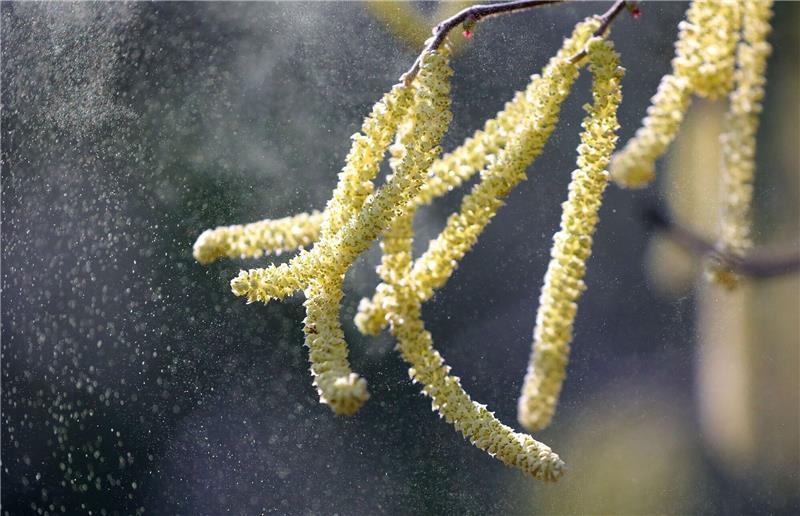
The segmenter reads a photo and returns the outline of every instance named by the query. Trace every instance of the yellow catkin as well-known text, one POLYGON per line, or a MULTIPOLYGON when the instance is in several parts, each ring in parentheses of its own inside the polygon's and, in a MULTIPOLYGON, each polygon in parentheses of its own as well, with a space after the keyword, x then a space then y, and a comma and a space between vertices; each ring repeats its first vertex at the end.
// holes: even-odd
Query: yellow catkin
POLYGON ((679 24, 679 35, 675 45, 675 56, 672 61, 672 73, 663 77, 640 128, 623 149, 614 156, 611 166, 612 178, 621 186, 629 188, 641 188, 651 182, 655 174, 655 162, 666 150, 675 137, 691 101, 692 94, 710 98, 719 98, 731 90, 735 48, 741 23, 741 3, 737 0, 694 0, 688 9, 686 19, 679 24))
MULTIPOLYGON (((429 167, 440 151, 439 143, 451 119, 449 108, 449 78, 452 72, 448 64, 447 51, 426 53, 415 82, 412 108, 408 110, 404 124, 409 123, 407 144, 391 178, 373 194, 368 196, 356 214, 328 237, 323 229, 321 238, 310 251, 303 251, 287 264, 243 271, 230 282, 235 295, 247 297, 249 302, 282 297, 302 288, 308 297, 305 323, 306 343, 310 351, 311 370, 322 402, 329 404, 335 413, 352 414, 368 397, 365 381, 350 371, 347 355, 347 347, 342 336, 339 320, 342 278, 352 263, 384 230, 395 216, 416 197, 429 167)), ((345 209, 346 198, 330 203, 327 208, 331 221, 344 220, 338 212, 345 209)), ((349 187, 343 186, 336 191, 347 191, 349 187)), ((354 169, 353 178, 360 172, 354 169)), ((340 176, 340 182, 348 179, 340 176)))
POLYGON ((369 397, 366 381, 351 371, 347 358, 348 352, 343 331, 339 322, 339 309, 342 296, 342 277, 325 278, 326 281, 313 282, 305 291, 306 299, 305 303, 306 313, 304 332, 306 345, 309 349, 309 360, 314 381, 313 385, 317 388, 321 403, 328 404, 335 413, 341 415, 350 415, 356 412, 369 397))
MULTIPOLYGON (((382 281, 393 284, 399 282, 401 277, 407 275, 412 260, 411 253, 411 245, 413 230, 413 218, 419 205, 412 202, 402 209, 386 230, 381 241, 382 259, 377 270, 382 281)), ((396 174, 397 168, 405 156, 410 143, 412 125, 407 125, 398 129, 397 143, 389 148, 391 156, 389 162, 392 172, 396 174)))
POLYGON ((295 250, 309 245, 316 241, 321 231, 325 236, 334 233, 360 209, 365 199, 374 190, 372 179, 377 175, 384 152, 409 106, 412 98, 412 89, 403 85, 396 85, 375 105, 362 124, 361 132, 351 136, 353 142, 344 167, 339 176, 339 181, 324 212, 315 211, 274 220, 268 219, 244 225, 225 226, 203 232, 194 245, 194 256, 199 263, 208 264, 222 257, 258 258, 265 253, 276 253, 295 250))
MULTIPOLYGON (((486 121, 483 128, 477 131, 457 148, 435 160, 415 200, 416 205, 428 205, 439 197, 460 186, 485 167, 505 146, 523 120, 531 115, 530 100, 535 94, 540 83, 535 80, 538 76, 534 76, 526 89, 517 93, 494 118, 486 121)), ((295 250, 300 247, 307 247, 318 239, 324 214, 318 211, 274 220, 268 219, 244 225, 221 227, 204 232, 195 243, 194 252, 195 258, 201 263, 209 263, 223 257, 259 257, 263 254, 295 250)), ((360 188, 340 189, 338 200, 347 199, 346 193, 361 192, 359 199, 363 201, 363 194, 372 190, 372 182, 363 181, 360 188)), ((355 186, 360 183, 351 179, 347 182, 355 186)), ((372 116, 386 109, 378 110, 376 105, 372 116)), ((348 173, 359 169, 349 167, 348 173)), ((596 28, 597 22, 592 21, 592 26, 596 28)), ((345 217, 337 217, 339 223, 345 217)), ((382 5, 387 2, 375 2, 382 5)), ((387 98, 382 103, 387 105, 387 98)), ((394 105, 401 103, 395 100, 394 105)))
POLYGON ((337 185, 324 211, 324 218, 320 235, 325 238, 334 234, 360 210, 367 197, 373 192, 374 186, 372 180, 378 173, 384 152, 397 132, 397 128, 412 99, 412 89, 403 85, 397 85, 375 105, 370 115, 364 121, 360 132, 352 136, 353 143, 346 160, 346 164, 340 173, 337 185))
MULTIPOLYGON (((531 108, 534 100, 540 93, 543 78, 534 74, 525 90, 517 92, 512 99, 506 103, 503 110, 497 113, 496 117, 487 121, 482 129, 477 131, 460 146, 434 162, 429 173, 429 177, 418 195, 417 204, 429 204, 437 198, 460 186, 493 161, 515 134, 522 123, 528 118, 535 115, 531 108)), ((564 48, 557 58, 562 59, 576 45, 576 41, 580 39, 585 42, 589 35, 599 23, 593 20, 581 24, 573 36, 565 41, 564 48)), ((547 76, 547 68, 543 74, 547 76)))
POLYGON ((692 93, 703 98, 716 99, 724 97, 732 90, 736 48, 742 21, 742 5, 747 3, 740 0, 695 0, 687 15, 687 20, 680 24, 681 35, 676 42, 676 57, 672 63, 676 76, 688 78, 691 82, 692 93))
POLYGON ((265 254, 293 251, 299 248, 310 246, 317 238, 323 219, 322 213, 318 210, 289 217, 271 220, 269 219, 243 225, 224 226, 203 232, 198 238, 193 247, 193 255, 200 264, 207 264, 224 257, 237 258, 258 258, 265 254))
POLYGON ((592 239, 598 220, 598 213, 609 175, 606 169, 617 140, 617 109, 621 99, 621 81, 624 71, 619 65, 618 57, 611 44, 595 37, 589 44, 590 68, 593 75, 593 105, 586 105, 587 116, 582 123, 581 143, 578 148, 577 169, 573 172, 567 201, 563 203, 560 230, 554 236, 550 262, 544 279, 534 333, 532 355, 518 404, 518 421, 526 428, 533 431, 540 430, 548 425, 554 413, 566 369, 574 319, 577 311, 577 301, 585 287, 583 280, 587 260, 591 253, 592 239))
MULTIPOLYGON (((729 109, 725 119, 725 131, 720 138, 722 153, 720 236, 717 246, 721 251, 741 256, 752 246, 750 230, 751 224, 751 207, 755 166, 756 138, 766 79, 767 59, 772 49, 767 40, 770 30, 772 0, 750 0, 744 3, 743 37, 737 48, 737 67, 734 78, 736 88, 730 93, 729 109)), ((713 263, 707 268, 712 281, 731 287, 737 286, 739 278, 723 265, 713 263)))
POLYGON ((411 264, 412 222, 415 205, 411 206, 397 217, 381 242, 384 255, 380 271, 387 290, 387 305, 393 334, 398 340, 398 348, 404 358, 410 365, 409 374, 412 380, 423 385, 422 391, 432 398, 432 408, 451 424, 476 446, 508 465, 515 467, 539 480, 554 481, 561 477, 564 471, 563 462, 550 448, 525 434, 515 432, 509 427, 503 424, 483 405, 473 401, 461 386, 459 378, 449 375, 450 369, 433 346, 431 334, 426 330, 421 319, 420 301, 405 282, 411 264))
MULTIPOLYGON (((428 249, 414 264, 408 282, 421 302, 431 298, 434 289, 441 287, 451 275, 457 263, 475 243, 480 234, 502 204, 502 199, 525 177, 525 170, 539 154, 555 126, 561 105, 578 75, 578 68, 568 62, 569 58, 584 47, 587 41, 600 24, 596 19, 589 19, 577 25, 571 37, 566 39, 562 48, 544 69, 541 76, 533 76, 531 84, 522 95, 518 95, 513 109, 507 109, 494 129, 497 133, 509 131, 508 142, 502 149, 490 149, 498 154, 493 159, 477 158, 469 163, 473 166, 482 166, 489 161, 489 166, 482 174, 481 180, 462 201, 460 212, 449 217, 446 227, 438 237, 430 243, 428 249), (516 129, 508 131, 505 123, 513 123, 516 129)), ((361 300, 355 322, 361 333, 376 335, 387 323, 385 303, 390 300, 387 284, 383 282, 377 288, 373 298, 361 300)), ((475 152, 486 151, 485 142, 477 143, 475 152)))
POLYGON ((410 365, 409 374, 412 380, 423 385, 422 391, 432 399, 432 408, 467 438, 473 444, 509 466, 515 467, 539 480, 556 481, 564 474, 564 463, 550 448, 524 433, 518 433, 498 420, 486 406, 473 401, 460 384, 459 378, 449 374, 451 368, 445 364, 443 358, 433 347, 431 334, 426 330, 421 319, 420 303, 409 289, 400 288, 396 300, 397 308, 390 313, 392 334, 398 339, 398 347, 403 357, 410 365))

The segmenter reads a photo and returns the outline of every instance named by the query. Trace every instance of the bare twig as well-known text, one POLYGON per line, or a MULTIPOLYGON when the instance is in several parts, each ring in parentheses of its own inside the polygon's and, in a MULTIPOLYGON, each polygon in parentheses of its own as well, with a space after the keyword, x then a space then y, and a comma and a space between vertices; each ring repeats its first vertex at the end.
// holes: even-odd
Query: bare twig
MULTIPOLYGON (((616 0, 610 9, 600 16, 601 24, 599 28, 594 32, 594 37, 601 37, 608 29, 611 23, 626 5, 626 0, 616 0)), ((587 51, 585 48, 570 58, 570 62, 574 64, 578 62, 587 55, 587 51)))
POLYGON ((565 0, 517 0, 493 4, 477 5, 467 8, 439 23, 432 31, 433 35, 422 52, 417 58, 409 71, 402 76, 401 80, 408 84, 412 81, 418 72, 422 57, 426 53, 438 48, 452 29, 463 23, 467 22, 470 27, 482 19, 512 12, 529 9, 550 4, 563 2, 565 0))
MULTIPOLYGON (((418 72, 422 57, 425 53, 439 48, 451 30, 461 24, 465 26, 465 32, 469 32, 479 20, 499 15, 561 2, 566 0, 516 0, 492 4, 476 5, 465 9, 438 24, 432 31, 433 36, 429 39, 427 44, 410 69, 400 79, 406 84, 410 84, 418 72)), ((627 4, 636 5, 636 3, 625 0, 616 0, 611 8, 600 16, 601 25, 593 36, 602 36, 606 31, 611 23, 627 4)), ((575 63, 587 55, 585 48, 570 59, 570 63, 575 63)))
POLYGON ((672 220, 662 211, 657 208, 650 206, 643 210, 644 219, 647 224, 657 230, 664 232, 666 236, 691 253, 699 257, 711 257, 732 271, 741 275, 756 278, 766 278, 788 274, 797 273, 800 269, 800 249, 789 249, 777 251, 753 250, 746 255, 742 256, 733 255, 729 253, 720 252, 713 243, 691 230, 680 225, 672 220))

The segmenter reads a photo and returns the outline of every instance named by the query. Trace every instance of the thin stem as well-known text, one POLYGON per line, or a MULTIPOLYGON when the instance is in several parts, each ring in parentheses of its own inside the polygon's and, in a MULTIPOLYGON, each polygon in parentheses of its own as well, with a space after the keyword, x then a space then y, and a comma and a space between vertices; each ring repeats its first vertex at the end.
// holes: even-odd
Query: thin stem
POLYGON ((565 0, 517 0, 506 2, 472 6, 461 11, 441 22, 432 30, 433 36, 416 60, 409 71, 400 78, 408 85, 418 72, 422 57, 425 53, 439 48, 448 34, 452 29, 468 20, 474 24, 482 19, 494 16, 537 7, 550 4, 563 2, 565 0))
POLYGON ((643 213, 646 223, 655 229, 664 232, 666 236, 691 253, 699 257, 713 257, 737 274, 754 278, 767 278, 800 272, 800 251, 793 249, 776 251, 754 250, 743 256, 739 256, 728 253, 720 252, 713 243, 691 230, 680 225, 672 220, 660 210, 654 207, 646 207, 643 213))
MULTIPOLYGON (((595 32, 593 36, 596 37, 601 37, 607 30, 612 22, 622 11, 626 4, 626 0, 616 0, 610 9, 600 16, 601 24, 595 32)), ((585 48, 570 58, 571 63, 576 63, 587 55, 587 51, 585 48)))

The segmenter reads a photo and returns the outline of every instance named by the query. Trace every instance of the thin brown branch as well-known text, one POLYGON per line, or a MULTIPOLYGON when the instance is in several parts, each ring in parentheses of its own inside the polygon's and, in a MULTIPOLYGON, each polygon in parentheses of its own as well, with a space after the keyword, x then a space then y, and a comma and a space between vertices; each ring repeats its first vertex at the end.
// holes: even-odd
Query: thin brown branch
POLYGON ((439 48, 451 30, 467 21, 470 27, 482 19, 517 11, 530 9, 545 5, 563 2, 565 0, 516 0, 507 2, 472 6, 461 11, 441 22, 432 30, 433 36, 417 58, 409 71, 404 74, 401 78, 406 84, 410 83, 418 72, 422 57, 425 53, 439 48))
MULTIPOLYGON (((405 84, 409 84, 414 78, 418 72, 422 57, 425 53, 439 48, 451 30, 462 24, 468 32, 479 21, 486 18, 561 2, 566 0, 514 0, 516 1, 502 2, 493 4, 477 5, 467 8, 459 12, 438 24, 432 31, 433 36, 429 39, 427 44, 410 69, 400 78, 405 84)), ((599 16, 601 24, 594 36, 598 37, 603 35, 614 20, 629 2, 625 0, 616 0, 609 10, 599 16)), ((569 59, 571 63, 575 63, 587 55, 585 49, 569 59)))
POLYGON ((713 243, 691 230, 670 219, 666 214, 654 207, 649 207, 644 210, 645 221, 653 228, 663 232, 666 236, 685 249, 700 258, 711 257, 735 273, 753 278, 767 278, 800 272, 800 249, 768 250, 756 249, 743 256, 739 256, 719 251, 713 243))
MULTIPOLYGON (((613 21, 622 11, 626 5, 626 0, 616 0, 610 9, 600 16, 601 24, 595 32, 593 37, 599 37, 603 36, 613 21)), ((585 48, 570 58, 570 62, 574 64, 578 62, 587 55, 587 51, 585 48)))

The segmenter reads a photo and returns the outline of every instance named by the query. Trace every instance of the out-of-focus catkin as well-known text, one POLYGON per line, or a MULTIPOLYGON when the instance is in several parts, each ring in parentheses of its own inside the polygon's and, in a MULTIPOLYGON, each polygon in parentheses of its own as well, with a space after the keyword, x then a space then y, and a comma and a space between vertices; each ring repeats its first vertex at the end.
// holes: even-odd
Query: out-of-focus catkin
POLYGON ((710 98, 718 98, 727 94, 731 89, 734 66, 734 55, 740 27, 742 2, 738 0, 694 0, 687 11, 686 19, 679 24, 679 35, 675 45, 675 56, 672 61, 672 73, 663 77, 640 128, 632 139, 614 156, 611 166, 611 173, 615 182, 624 187, 639 188, 648 185, 655 176, 655 162, 666 150, 675 137, 690 103, 692 94, 710 98))

